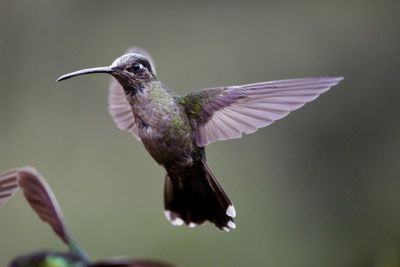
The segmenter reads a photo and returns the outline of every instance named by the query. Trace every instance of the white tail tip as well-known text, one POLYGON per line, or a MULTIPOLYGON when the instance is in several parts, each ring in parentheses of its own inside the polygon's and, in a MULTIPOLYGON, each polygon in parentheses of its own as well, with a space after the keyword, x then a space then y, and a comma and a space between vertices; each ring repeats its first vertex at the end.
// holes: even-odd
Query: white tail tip
POLYGON ((232 221, 229 221, 227 224, 227 226, 231 229, 235 229, 236 228, 236 224, 232 221))
POLYGON ((184 221, 180 218, 177 216, 177 214, 168 210, 166 210, 165 213, 166 218, 175 226, 180 226, 184 224, 184 221))
POLYGON ((227 215, 233 218, 236 217, 236 213, 235 209, 233 205, 229 205, 226 211, 226 215, 227 215))

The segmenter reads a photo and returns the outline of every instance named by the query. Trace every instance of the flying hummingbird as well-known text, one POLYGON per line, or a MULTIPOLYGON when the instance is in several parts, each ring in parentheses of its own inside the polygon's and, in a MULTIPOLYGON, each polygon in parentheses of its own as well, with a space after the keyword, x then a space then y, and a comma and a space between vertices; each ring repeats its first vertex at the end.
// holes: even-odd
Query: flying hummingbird
POLYGON ((92 262, 84 251, 78 244, 73 237, 66 226, 62 212, 58 203, 51 189, 45 180, 35 168, 31 167, 23 167, 10 170, 0 174, 0 207, 13 197, 18 190, 21 189, 27 201, 36 213, 44 222, 48 223, 56 234, 69 248, 69 252, 41 251, 20 256, 12 260, 8 267, 174 267, 172 265, 150 260, 143 260, 120 258, 111 259, 100 261, 92 262))
POLYGON ((313 100, 343 79, 342 77, 326 77, 289 79, 233 86, 225 86, 205 89, 180 96, 157 79, 155 67, 152 58, 143 48, 131 48, 123 55, 115 60, 110 66, 93 68, 76 71, 59 77, 58 82, 75 76, 94 73, 106 73, 112 75, 118 82, 113 81, 110 87, 109 98, 109 110, 113 119, 119 128, 128 131, 137 139, 142 141, 145 147, 158 164, 163 165, 167 172, 165 180, 164 195, 165 216, 175 225, 185 224, 192 227, 208 220, 212 222, 220 229, 227 231, 236 227, 233 219, 236 215, 235 208, 206 163, 205 146, 215 141, 239 138, 244 134, 249 134, 278 120, 313 100))

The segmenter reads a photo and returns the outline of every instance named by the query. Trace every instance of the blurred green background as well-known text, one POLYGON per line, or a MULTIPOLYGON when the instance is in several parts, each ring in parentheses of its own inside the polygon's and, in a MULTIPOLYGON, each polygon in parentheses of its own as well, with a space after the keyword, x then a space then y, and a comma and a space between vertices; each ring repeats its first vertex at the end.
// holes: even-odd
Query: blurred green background
MULTIPOLYGON (((187 266, 363 266, 400 266, 400 137, 399 108, 400 102, 399 69, 400 68, 400 1, 267 1, 261 2, 205 1, 40 1, 0 0, 0 170, 26 165, 36 166, 49 181, 57 196, 73 233, 94 259, 123 255, 157 258, 187 266), (209 165, 234 202, 238 213, 236 230, 224 234, 208 224, 193 229, 174 227, 164 218, 162 194, 164 170, 152 160, 142 145, 128 134, 117 129, 107 111, 106 101, 109 79, 106 75, 88 76, 58 84, 54 80, 60 75, 77 69, 109 64, 131 45, 143 46, 151 52, 156 61, 159 79, 180 93, 212 86, 240 84, 293 77, 337 75, 346 77, 342 83, 310 104, 267 128, 238 140, 214 143, 207 148, 209 165)), ((66 250, 64 246, 34 214, 20 195, 0 210, 0 266, 5 266, 16 255, 42 249, 66 250)))

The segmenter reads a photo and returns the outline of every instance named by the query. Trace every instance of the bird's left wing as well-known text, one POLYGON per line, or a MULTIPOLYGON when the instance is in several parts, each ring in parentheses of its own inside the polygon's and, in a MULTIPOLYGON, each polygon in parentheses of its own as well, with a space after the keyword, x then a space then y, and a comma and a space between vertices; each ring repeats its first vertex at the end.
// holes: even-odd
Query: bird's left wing
POLYGON ((257 129, 268 126, 275 121, 284 117, 293 111, 301 107, 305 104, 315 99, 343 79, 342 77, 323 77, 319 78, 305 78, 282 80, 258 83, 236 86, 223 87, 207 89, 185 95, 179 102, 184 105, 189 117, 194 121, 196 130, 195 137, 198 146, 204 146, 219 140, 224 140, 241 137, 243 133, 247 134, 255 132, 257 129))
POLYGON ((140 142, 139 130, 130 105, 128 101, 125 96, 124 92, 120 84, 119 84, 113 77, 109 88, 108 105, 109 112, 113 120, 119 129, 127 131, 133 135, 140 142))
MULTIPOLYGON (((109 93, 108 102, 109 112, 114 121, 119 129, 124 130, 130 132, 139 142, 140 140, 138 130, 138 126, 136 122, 130 105, 126 98, 122 87, 115 78, 110 78, 112 79, 109 87, 109 93)), ((134 53, 139 54, 143 56, 149 60, 152 69, 154 74, 156 74, 155 64, 151 56, 145 49, 137 47, 131 47, 124 53, 134 53)))

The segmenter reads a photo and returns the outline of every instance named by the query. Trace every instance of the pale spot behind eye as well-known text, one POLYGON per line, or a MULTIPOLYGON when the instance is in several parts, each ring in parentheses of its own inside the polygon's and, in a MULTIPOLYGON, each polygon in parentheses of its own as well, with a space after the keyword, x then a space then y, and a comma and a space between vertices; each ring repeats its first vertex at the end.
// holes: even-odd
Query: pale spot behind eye
POLYGON ((151 135, 153 131, 152 132, 152 127, 148 127, 150 126, 146 127, 146 133, 150 135, 151 135))

